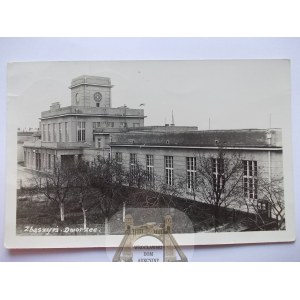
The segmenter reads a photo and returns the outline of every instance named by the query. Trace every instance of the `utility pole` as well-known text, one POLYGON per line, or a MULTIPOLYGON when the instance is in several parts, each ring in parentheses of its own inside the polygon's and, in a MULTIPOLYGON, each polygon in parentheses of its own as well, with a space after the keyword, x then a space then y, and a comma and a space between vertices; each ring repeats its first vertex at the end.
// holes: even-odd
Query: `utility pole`
POLYGON ((171 126, 175 126, 174 120, 173 109, 172 111, 172 121, 171 126))
POLYGON ((127 128, 127 124, 126 113, 126 109, 127 107, 125 103, 124 105, 124 119, 125 117, 124 127, 127 128))

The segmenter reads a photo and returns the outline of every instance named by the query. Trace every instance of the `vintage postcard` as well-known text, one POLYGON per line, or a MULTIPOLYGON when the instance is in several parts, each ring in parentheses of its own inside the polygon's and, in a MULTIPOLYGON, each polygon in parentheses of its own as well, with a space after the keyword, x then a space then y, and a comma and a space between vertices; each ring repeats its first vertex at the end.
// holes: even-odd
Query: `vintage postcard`
MULTIPOLYGON (((132 260, 132 249, 164 249, 162 256, 165 261, 187 260, 180 247, 186 245, 280 242, 294 241, 295 235, 290 107, 290 62, 286 60, 217 60, 195 61, 109 61, 81 62, 24 62, 8 64, 8 77, 6 217, 6 231, 5 244, 7 248, 117 247, 114 261, 132 260), (157 242, 141 244, 143 239, 157 242)), ((157 258, 143 257, 149 261, 157 258)))

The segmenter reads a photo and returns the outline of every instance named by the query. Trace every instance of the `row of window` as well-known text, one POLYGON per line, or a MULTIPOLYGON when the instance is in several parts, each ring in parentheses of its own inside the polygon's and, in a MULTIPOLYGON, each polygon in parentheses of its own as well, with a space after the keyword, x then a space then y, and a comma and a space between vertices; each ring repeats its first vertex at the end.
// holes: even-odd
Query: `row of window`
MULTIPOLYGON (((43 124, 42 136, 42 140, 44 141, 53 142, 68 142, 69 140, 69 136, 68 121, 63 123, 43 124), (63 136, 63 132, 64 130, 64 134, 63 136), (64 136, 64 141, 63 139, 64 136)), ((77 141, 85 141, 86 137, 85 132, 85 123, 87 122, 83 122, 79 121, 78 123, 77 121, 77 141)))
POLYGON ((48 169, 51 169, 52 167, 52 159, 53 161, 53 165, 57 164, 56 163, 56 156, 54 155, 43 153, 35 153, 35 156, 32 152, 28 151, 24 151, 24 162, 25 166, 31 167, 29 166, 34 166, 36 170, 41 170, 42 167, 44 167, 45 169, 46 165, 48 169))
MULTIPOLYGON (((103 122, 93 122, 93 129, 100 128, 105 128, 109 127, 113 128, 118 126, 114 126, 118 124, 120 128, 128 127, 128 124, 126 122, 122 122, 118 123, 106 121, 101 121, 103 122)), ((139 127, 140 125, 140 123, 134 123, 133 122, 132 127, 139 127)))
POLYGON ((43 141, 54 142, 63 142, 63 130, 64 132, 64 142, 68 142, 69 141, 69 137, 68 122, 66 122, 62 123, 44 124, 43 123, 42 130, 42 139, 43 141))
MULTIPOLYGON (((54 142, 67 142, 69 141, 68 122, 67 122, 62 123, 42 124, 42 139, 43 141, 54 142), (63 136, 63 132, 64 130, 64 134, 63 136), (64 136, 64 141, 63 139, 64 136)), ((77 141, 84 142, 86 139, 86 122, 82 121, 78 121, 77 124, 77 141)), ((93 127, 94 129, 102 127, 114 127, 114 122, 93 122, 93 127)), ((138 127, 140 123, 133 123, 133 127, 138 127)), ((121 127, 125 127, 125 123, 120 123, 121 127)))
POLYGON ((113 127, 111 128, 115 127, 115 122, 112 122, 105 121, 101 122, 93 122, 93 129, 100 128, 109 127, 113 127))
MULTIPOLYGON (((257 161, 247 160, 243 160, 243 167, 244 168, 243 175, 243 181, 244 197, 251 199, 257 199, 257 161)), ((225 187, 224 159, 212 159, 212 164, 213 186, 216 192, 223 192, 225 187)), ((192 192, 195 188, 197 171, 196 157, 186 157, 186 187, 188 192, 192 192)), ((165 183, 170 186, 174 185, 174 156, 164 156, 164 163, 165 183)), ((146 166, 147 178, 150 182, 154 182, 154 159, 153 155, 146 154, 146 166)), ((130 157, 129 164, 131 174, 135 174, 138 161, 137 160, 137 153, 130 153, 130 157)), ((115 152, 115 158, 118 163, 122 163, 122 152, 115 152)))

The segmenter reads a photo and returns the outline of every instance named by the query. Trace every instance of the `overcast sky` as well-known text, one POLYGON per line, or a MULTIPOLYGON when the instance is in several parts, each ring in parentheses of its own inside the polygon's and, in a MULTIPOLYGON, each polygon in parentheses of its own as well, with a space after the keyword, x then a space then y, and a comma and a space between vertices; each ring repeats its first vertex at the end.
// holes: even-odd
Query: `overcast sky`
POLYGON ((62 106, 69 106, 71 102, 71 94, 69 88, 72 78, 82 75, 90 75, 110 77, 113 85, 112 94, 112 107, 117 107, 125 104, 131 108, 139 108, 140 103, 145 103, 144 109, 147 116, 144 125, 163 125, 165 121, 171 124, 171 112, 174 111, 175 125, 183 125, 198 126, 200 130, 208 129, 210 117, 211 129, 262 128, 268 128, 271 113, 271 127, 285 127, 290 117, 290 69, 289 60, 221 60, 219 61, 134 61, 112 62, 58 62, 36 63, 16 63, 8 65, 8 100, 14 108, 18 127, 22 128, 37 127, 41 111, 48 110, 52 102, 60 102, 62 106))

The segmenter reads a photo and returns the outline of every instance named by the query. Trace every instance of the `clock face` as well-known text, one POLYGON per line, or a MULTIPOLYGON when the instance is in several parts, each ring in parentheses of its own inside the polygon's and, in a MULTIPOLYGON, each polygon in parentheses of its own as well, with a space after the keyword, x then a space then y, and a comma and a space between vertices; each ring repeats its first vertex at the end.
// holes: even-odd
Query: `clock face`
POLYGON ((96 102, 100 102, 102 99, 102 94, 100 92, 96 92, 94 95, 94 99, 96 102))

